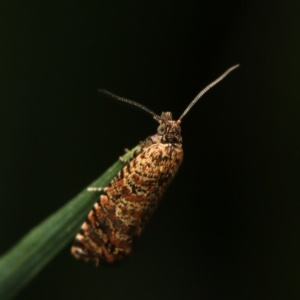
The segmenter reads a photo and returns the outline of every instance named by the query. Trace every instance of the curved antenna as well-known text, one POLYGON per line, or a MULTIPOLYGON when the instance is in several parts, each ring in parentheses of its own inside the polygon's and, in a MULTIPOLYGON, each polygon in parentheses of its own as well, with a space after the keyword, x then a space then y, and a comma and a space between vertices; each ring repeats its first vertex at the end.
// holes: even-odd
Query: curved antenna
POLYGON ((230 68, 219 77, 211 83, 201 91, 198 94, 192 101, 185 110, 179 118, 178 121, 182 121, 181 120, 188 112, 197 101, 210 89, 215 85, 225 78, 227 75, 235 69, 239 67, 239 64, 236 65, 230 68))
POLYGON ((143 105, 132 100, 121 97, 114 94, 106 90, 100 89, 99 88, 98 92, 106 94, 115 99, 121 101, 125 102, 138 107, 152 115, 153 115, 155 120, 160 121, 161 119, 161 117, 159 116, 151 110, 146 107, 143 105))

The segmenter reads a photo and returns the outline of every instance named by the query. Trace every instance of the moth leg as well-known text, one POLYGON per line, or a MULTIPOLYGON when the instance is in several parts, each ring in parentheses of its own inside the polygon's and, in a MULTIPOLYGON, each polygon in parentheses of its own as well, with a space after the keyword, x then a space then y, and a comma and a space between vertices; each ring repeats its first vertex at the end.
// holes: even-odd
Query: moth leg
POLYGON ((150 136, 145 139, 146 140, 140 141, 140 143, 141 149, 150 147, 152 145, 155 143, 157 143, 157 135, 152 135, 154 136, 150 136))
POLYGON ((119 160, 123 163, 127 163, 129 161, 125 159, 121 156, 119 156, 119 160))
POLYGON ((104 191, 104 188, 100 187, 89 187, 88 186, 87 191, 92 192, 99 192, 104 191))
MULTIPOLYGON (((119 158, 119 159, 122 163, 126 163, 131 159, 126 159, 128 160, 124 159, 121 155, 119 158)), ((126 155, 129 151, 130 153, 130 149, 126 148, 125 147, 124 151, 126 155)))

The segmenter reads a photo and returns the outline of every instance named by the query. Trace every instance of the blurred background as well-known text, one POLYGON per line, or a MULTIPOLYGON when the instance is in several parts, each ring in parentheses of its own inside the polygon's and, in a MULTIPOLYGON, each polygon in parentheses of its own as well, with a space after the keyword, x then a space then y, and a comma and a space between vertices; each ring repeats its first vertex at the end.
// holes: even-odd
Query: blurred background
POLYGON ((156 112, 169 111, 177 118, 200 90, 237 62, 242 65, 205 95, 182 121, 182 129, 185 158, 181 168, 140 240, 133 256, 119 267, 98 267, 73 260, 68 246, 18 295, 20 299, 300 299, 299 218, 300 141, 299 137, 300 7, 299 1, 161 1, 157 2, 111 1, 63 1, 57 3, 1 2, 0 7, 1 27, 0 88, 0 185, 0 253, 4 253, 32 228, 63 205, 109 167, 123 152, 156 131, 157 125, 150 115, 134 107, 115 101, 97 93, 97 88, 104 88, 119 95, 139 102, 156 112))

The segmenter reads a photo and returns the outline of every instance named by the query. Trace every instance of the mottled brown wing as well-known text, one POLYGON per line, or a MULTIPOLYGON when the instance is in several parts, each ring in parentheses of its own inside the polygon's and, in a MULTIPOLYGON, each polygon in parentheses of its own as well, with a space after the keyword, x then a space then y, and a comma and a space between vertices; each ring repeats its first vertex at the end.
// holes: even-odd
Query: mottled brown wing
POLYGON ((133 240, 135 237, 139 236, 156 207, 164 192, 177 171, 182 161, 183 154, 182 148, 171 144, 158 144, 148 145, 139 150, 138 155, 128 162, 112 181, 108 187, 104 189, 99 199, 93 206, 75 239, 74 245, 71 250, 75 257, 87 261, 93 260, 96 264, 103 263, 113 263, 121 261, 131 252, 133 240))

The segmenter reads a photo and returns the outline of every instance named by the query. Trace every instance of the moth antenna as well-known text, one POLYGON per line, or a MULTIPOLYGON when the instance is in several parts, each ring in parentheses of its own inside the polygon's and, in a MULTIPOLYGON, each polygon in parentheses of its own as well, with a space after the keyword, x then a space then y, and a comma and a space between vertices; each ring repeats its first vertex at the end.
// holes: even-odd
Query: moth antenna
POLYGON ((162 120, 161 119, 161 117, 159 116, 151 110, 146 107, 143 105, 132 100, 121 97, 114 94, 106 90, 100 89, 99 88, 98 92, 106 94, 111 97, 117 100, 125 102, 130 104, 136 106, 152 115, 153 115, 154 119, 158 121, 162 120))
POLYGON ((210 89, 222 80, 231 72, 235 69, 239 67, 239 64, 237 64, 230 68, 219 77, 211 83, 198 93, 198 94, 191 102, 179 118, 178 121, 180 122, 182 119, 189 111, 196 102, 210 89))

